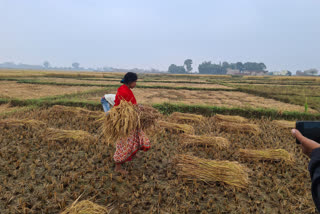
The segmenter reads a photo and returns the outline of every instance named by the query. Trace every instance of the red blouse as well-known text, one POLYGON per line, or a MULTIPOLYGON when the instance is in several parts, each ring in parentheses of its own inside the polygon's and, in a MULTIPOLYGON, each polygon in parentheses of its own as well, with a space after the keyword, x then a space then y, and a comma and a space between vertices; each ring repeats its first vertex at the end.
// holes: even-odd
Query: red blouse
POLYGON ((125 85, 123 85, 118 88, 115 100, 115 105, 113 106, 117 106, 119 105, 121 100, 123 99, 129 102, 130 102, 135 105, 136 104, 137 104, 136 100, 133 94, 133 93, 129 87, 124 84, 125 85))

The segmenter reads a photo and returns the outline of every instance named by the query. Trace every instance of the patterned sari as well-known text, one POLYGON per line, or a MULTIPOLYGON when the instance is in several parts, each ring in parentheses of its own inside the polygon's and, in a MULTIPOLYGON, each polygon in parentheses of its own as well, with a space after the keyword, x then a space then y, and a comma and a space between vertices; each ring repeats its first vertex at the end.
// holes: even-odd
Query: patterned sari
POLYGON ((136 130, 132 131, 132 133, 128 138, 124 139, 120 139, 116 144, 116 151, 114 155, 114 161, 119 164, 121 164, 132 160, 132 159, 139 150, 148 151, 150 148, 150 142, 144 132, 140 129, 141 130, 136 130))

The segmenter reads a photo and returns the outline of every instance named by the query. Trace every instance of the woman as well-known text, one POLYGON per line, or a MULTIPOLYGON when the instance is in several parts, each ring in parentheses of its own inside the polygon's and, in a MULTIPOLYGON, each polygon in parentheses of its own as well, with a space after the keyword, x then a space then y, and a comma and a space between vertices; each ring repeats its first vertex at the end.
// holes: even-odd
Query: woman
MULTIPOLYGON (((114 160, 116 164, 115 171, 119 172, 122 174, 127 174, 126 170, 122 169, 122 164, 126 162, 131 160, 136 154, 140 150, 147 151, 150 147, 150 142, 149 140, 142 130, 134 130, 128 138, 119 139, 116 145, 116 151, 114 155, 114 160)), ((126 100, 124 101, 130 102, 135 105, 137 105, 137 102, 131 90, 136 86, 137 78, 138 80, 137 74, 132 72, 128 72, 120 82, 124 84, 118 88, 115 100, 115 106, 119 105, 121 100, 126 100)))

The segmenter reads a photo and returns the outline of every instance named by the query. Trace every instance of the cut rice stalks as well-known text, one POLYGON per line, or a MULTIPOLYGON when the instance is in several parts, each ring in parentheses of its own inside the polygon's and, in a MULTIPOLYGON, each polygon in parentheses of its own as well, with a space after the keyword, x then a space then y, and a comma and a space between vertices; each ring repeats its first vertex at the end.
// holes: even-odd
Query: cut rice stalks
POLYGON ((48 109, 50 113, 57 115, 63 115, 63 114, 79 116, 87 116, 87 117, 95 119, 95 118, 99 118, 104 115, 106 115, 102 112, 100 111, 91 111, 83 108, 77 107, 71 107, 58 105, 54 105, 54 106, 49 109, 48 109))
POLYGON ((133 131, 140 128, 141 127, 139 113, 131 102, 127 102, 124 100, 122 100, 119 105, 114 107, 110 110, 108 115, 104 117, 102 126, 101 127, 101 132, 107 143, 115 142, 119 139, 128 137, 132 132, 133 131))
POLYGON ((186 113, 174 112, 169 117, 170 120, 180 123, 203 123, 205 121, 205 117, 201 115, 191 114, 186 113))
POLYGON ((177 133, 194 134, 194 129, 191 125, 183 124, 172 123, 164 121, 158 121, 158 124, 168 132, 177 133))
POLYGON ((230 146, 230 142, 225 138, 221 137, 217 137, 206 135, 191 135, 185 134, 181 137, 180 142, 183 146, 210 146, 215 147, 219 149, 226 148, 230 146))
POLYGON ((0 120, 0 127, 3 128, 13 128, 24 127, 35 128, 39 128, 47 124, 44 124, 46 123, 37 120, 29 119, 21 119, 23 120, 15 119, 3 119, 5 120, 0 120))
POLYGON ((145 130, 155 125, 156 121, 162 116, 158 110, 150 106, 146 105, 139 105, 136 107, 139 113, 141 128, 141 129, 145 130))
POLYGON ((296 122, 295 121, 279 120, 275 120, 271 122, 273 122, 273 123, 283 128, 287 129, 291 129, 295 128, 296 124, 296 122))
POLYGON ((290 153, 283 149, 274 149, 256 150, 244 149, 240 149, 239 153, 241 158, 247 159, 250 160, 262 160, 279 161, 283 161, 287 163, 294 163, 294 159, 292 155, 290 153))
POLYGON ((198 179, 203 181, 207 183, 216 182, 220 182, 237 187, 241 188, 245 188, 248 186, 249 182, 248 174, 249 170, 248 168, 242 165, 237 162, 223 161, 219 161, 199 158, 194 156, 186 155, 178 155, 176 158, 177 162, 177 166, 179 170, 179 175, 184 176, 191 180, 198 179))
POLYGON ((90 142, 94 141, 95 138, 89 133, 85 131, 79 130, 64 130, 60 129, 48 128, 46 132, 46 139, 50 141, 57 141, 62 142, 66 141, 71 140, 78 142, 90 142))
POLYGON ((217 114, 213 117, 218 121, 230 122, 243 123, 247 123, 248 121, 249 120, 245 118, 240 116, 235 116, 225 115, 217 114))
POLYGON ((261 129, 256 124, 242 123, 223 122, 222 122, 218 124, 223 131, 225 131, 235 133, 244 133, 248 134, 257 135, 261 133, 261 129))
POLYGON ((108 214, 110 213, 112 209, 105 207, 101 206, 97 204, 87 200, 84 200, 77 203, 77 201, 76 201, 69 207, 64 210, 61 214, 108 214))

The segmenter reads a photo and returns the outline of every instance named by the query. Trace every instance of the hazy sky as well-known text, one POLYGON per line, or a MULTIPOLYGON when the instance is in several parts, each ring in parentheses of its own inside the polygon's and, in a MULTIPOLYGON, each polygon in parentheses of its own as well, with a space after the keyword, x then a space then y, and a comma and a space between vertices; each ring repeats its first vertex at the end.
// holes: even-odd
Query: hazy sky
POLYGON ((157 68, 165 71, 170 64, 182 64, 187 57, 193 59, 195 66, 204 61, 220 62, 225 60, 231 62, 244 61, 264 62, 270 71, 285 69, 295 71, 299 69, 316 68, 320 69, 320 0, 192 0, 120 0, 116 1, 98 0, 0 0, 0 63, 7 61, 19 62, 31 64, 42 64, 44 60, 48 60, 53 66, 71 66, 71 62, 80 62, 81 66, 88 67, 109 66, 121 68, 157 68))

